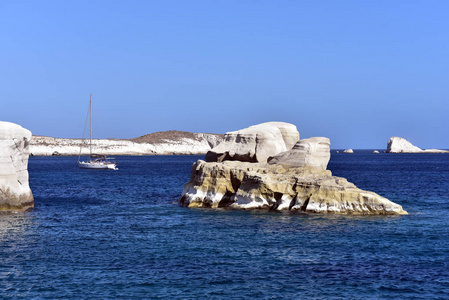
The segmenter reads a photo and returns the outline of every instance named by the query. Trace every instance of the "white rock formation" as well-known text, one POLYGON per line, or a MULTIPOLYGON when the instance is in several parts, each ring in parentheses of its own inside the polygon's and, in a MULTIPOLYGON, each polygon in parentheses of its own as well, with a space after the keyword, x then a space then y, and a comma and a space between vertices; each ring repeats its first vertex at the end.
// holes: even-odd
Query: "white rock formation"
POLYGON ((398 215, 407 214, 402 207, 375 193, 358 189, 354 184, 350 183, 344 178, 332 176, 329 170, 323 171, 316 168, 305 167, 289 168, 276 164, 239 162, 240 161, 208 162, 199 160, 192 166, 190 182, 184 186, 180 202, 182 206, 193 207, 228 207, 236 209, 255 209, 300 211, 310 213, 326 213, 366 215, 385 214, 398 215))
MULTIPOLYGON (((204 154, 219 143, 222 139, 222 135, 201 133, 175 132, 177 137, 173 137, 173 132, 164 132, 156 133, 132 140, 104 139, 93 139, 93 152, 100 154, 107 155, 181 155, 204 154), (159 137, 156 139, 150 137, 147 140, 151 142, 145 142, 146 138, 155 134, 159 134, 163 136, 168 136, 167 138, 159 137)), ((59 155, 79 155, 81 144, 82 155, 89 155, 89 140, 75 139, 58 138, 39 136, 34 136, 30 146, 30 154, 40 156, 50 156, 56 153, 59 155)))
POLYGON ((267 122, 236 131, 225 133, 224 141, 207 153, 206 160, 211 162, 218 161, 233 160, 251 162, 266 162, 269 157, 291 149, 299 139, 299 133, 295 125, 282 122, 267 122))
POLYGON ((311 137, 313 138, 304 139, 297 142, 293 149, 276 155, 268 159, 268 164, 278 164, 287 167, 313 167, 322 170, 327 170, 327 165, 330 159, 330 139, 323 137, 311 137))
POLYGON ((380 152, 378 150, 374 150, 373 152, 374 154, 378 154, 380 152))
POLYGON ((425 149, 420 153, 449 153, 449 150, 433 149, 425 149))
POLYGON ((282 135, 284 142, 285 142, 286 150, 289 150, 293 148, 296 144, 300 138, 300 136, 296 126, 292 124, 283 122, 268 122, 266 123, 262 123, 264 124, 277 127, 280 131, 282 135))
POLYGON ((351 149, 347 149, 342 152, 344 153, 350 153, 351 154, 355 152, 351 149))
POLYGON ((423 151, 419 148, 415 146, 405 139, 400 137, 390 137, 390 138, 387 144, 387 153, 418 153, 423 151))
POLYGON ((277 137, 277 142, 281 141, 271 126, 261 124, 265 126, 256 126, 240 131, 227 134, 224 142, 214 149, 214 154, 219 162, 206 162, 199 159, 192 167, 190 180, 184 187, 180 202, 182 206, 193 207, 228 207, 242 209, 293 210, 314 213, 364 214, 407 214, 402 207, 375 193, 358 189, 355 185, 342 178, 332 176, 330 171, 326 170, 330 155, 330 139, 319 137, 299 141, 292 149, 273 156, 266 164, 263 158, 266 154, 265 150, 258 156, 258 146, 266 146, 271 152, 275 148, 266 142, 267 136, 277 137), (236 158, 249 160, 249 162, 238 161, 236 158))
POLYGON ((34 199, 28 181, 28 173, 29 143, 32 136, 30 131, 14 123, 0 121, 0 211, 24 211, 34 206, 34 199))
POLYGON ((387 153, 449 153, 449 151, 447 150, 431 149, 427 149, 423 150, 418 147, 415 146, 411 143, 405 139, 400 137, 390 137, 390 138, 387 144, 387 153))

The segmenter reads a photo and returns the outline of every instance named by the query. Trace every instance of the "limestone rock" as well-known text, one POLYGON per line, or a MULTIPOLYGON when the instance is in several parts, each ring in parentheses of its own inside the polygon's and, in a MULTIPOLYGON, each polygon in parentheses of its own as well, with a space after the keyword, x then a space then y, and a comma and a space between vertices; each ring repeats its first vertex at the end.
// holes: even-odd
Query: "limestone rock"
POLYGON ((342 152, 344 153, 350 153, 351 154, 355 152, 351 149, 347 149, 342 152))
POLYGON ((378 154, 380 152, 378 150, 374 150, 373 152, 374 154, 378 154))
POLYGON ((266 124, 277 127, 280 131, 285 144, 287 150, 289 150, 293 148, 299 140, 300 136, 296 126, 292 124, 283 122, 267 122, 266 124))
POLYGON ((425 149, 423 150, 415 146, 405 139, 400 137, 390 137, 390 138, 387 144, 387 153, 449 153, 449 151, 447 150, 433 149, 425 149))
POLYGON ((206 163, 199 159, 192 167, 190 182, 185 185, 181 199, 181 205, 189 207, 229 207, 237 209, 256 209, 300 211, 308 213, 327 213, 368 215, 373 214, 385 214, 398 215, 407 214, 402 207, 375 193, 362 190, 343 178, 332 176, 331 172, 308 167, 296 168, 286 168, 278 164, 256 163, 248 163, 235 161, 215 162, 206 163))
POLYGON ((390 137, 390 138, 387 144, 387 153, 418 153, 422 151, 423 150, 415 146, 405 139, 400 137, 390 137))
POLYGON ((268 159, 268 164, 278 164, 287 167, 312 167, 325 171, 330 158, 330 139, 323 137, 311 137, 313 138, 304 139, 297 142, 293 149, 276 155, 268 159))
POLYGON ((332 176, 330 171, 326 170, 330 157, 330 140, 322 137, 311 138, 298 141, 292 149, 272 156, 265 163, 265 157, 269 151, 274 151, 274 147, 268 143, 268 139, 280 141, 278 131, 274 130, 272 126, 265 123, 239 131, 226 134, 224 141, 205 156, 217 160, 213 162, 197 161, 192 167, 190 180, 184 187, 180 202, 182 206, 193 207, 227 207, 240 209, 293 210, 312 213, 366 214, 407 214, 402 207, 375 193, 359 189, 353 184, 342 178, 332 176))
POLYGON ((291 149, 299 139, 299 133, 295 125, 282 122, 267 122, 236 131, 226 133, 223 141, 206 154, 206 160, 210 162, 218 162, 230 160, 234 160, 248 162, 266 162, 269 157, 291 149))
POLYGON ((34 199, 28 181, 28 173, 29 143, 32 136, 30 131, 14 123, 0 121, 0 211, 24 211, 30 208, 34 207, 34 199))

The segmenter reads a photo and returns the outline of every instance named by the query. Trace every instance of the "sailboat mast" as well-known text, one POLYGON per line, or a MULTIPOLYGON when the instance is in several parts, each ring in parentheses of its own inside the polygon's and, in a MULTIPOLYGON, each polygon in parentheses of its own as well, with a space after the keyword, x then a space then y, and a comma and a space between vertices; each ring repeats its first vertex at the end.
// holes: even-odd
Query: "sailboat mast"
POLYGON ((89 107, 90 113, 90 155, 92 158, 92 94, 90 94, 90 109, 89 107))

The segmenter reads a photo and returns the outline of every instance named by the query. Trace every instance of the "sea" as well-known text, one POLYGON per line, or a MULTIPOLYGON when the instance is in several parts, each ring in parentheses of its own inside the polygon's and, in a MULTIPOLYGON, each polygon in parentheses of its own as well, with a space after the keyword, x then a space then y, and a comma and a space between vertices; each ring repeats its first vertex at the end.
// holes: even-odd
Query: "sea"
POLYGON ((335 176, 345 177, 360 188, 373 191, 401 205, 410 214, 405 216, 370 216, 328 215, 266 211, 242 211, 219 209, 191 209, 178 205, 183 185, 189 181, 192 163, 205 156, 116 156, 119 171, 78 169, 75 157, 29 157, 29 182, 35 198, 35 208, 24 213, 0 214, 0 298, 5 299, 251 299, 449 299, 449 154, 373 154, 371 150, 355 150, 354 154, 332 153, 328 167, 335 176))

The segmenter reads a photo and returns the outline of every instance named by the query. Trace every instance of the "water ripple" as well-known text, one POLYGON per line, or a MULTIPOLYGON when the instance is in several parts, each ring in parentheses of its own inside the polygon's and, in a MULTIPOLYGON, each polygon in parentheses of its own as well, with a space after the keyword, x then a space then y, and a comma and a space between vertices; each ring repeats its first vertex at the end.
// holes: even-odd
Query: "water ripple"
POLYGON ((422 298, 445 299, 449 294, 449 234, 447 230, 449 221, 449 155, 383 155, 355 154, 333 156, 329 165, 334 175, 346 177, 361 188, 375 191, 404 206, 411 214, 403 217, 381 216, 367 217, 202 209, 186 209, 176 204, 183 185, 189 180, 191 164, 200 157, 182 156, 152 157, 120 157, 121 169, 116 172, 93 172, 78 170, 72 157, 31 157, 30 162, 30 184, 34 192, 36 209, 24 214, 0 215, 0 285, 2 298, 70 298, 74 299, 111 298, 217 299, 240 298, 275 299, 282 298, 335 299, 422 298))

